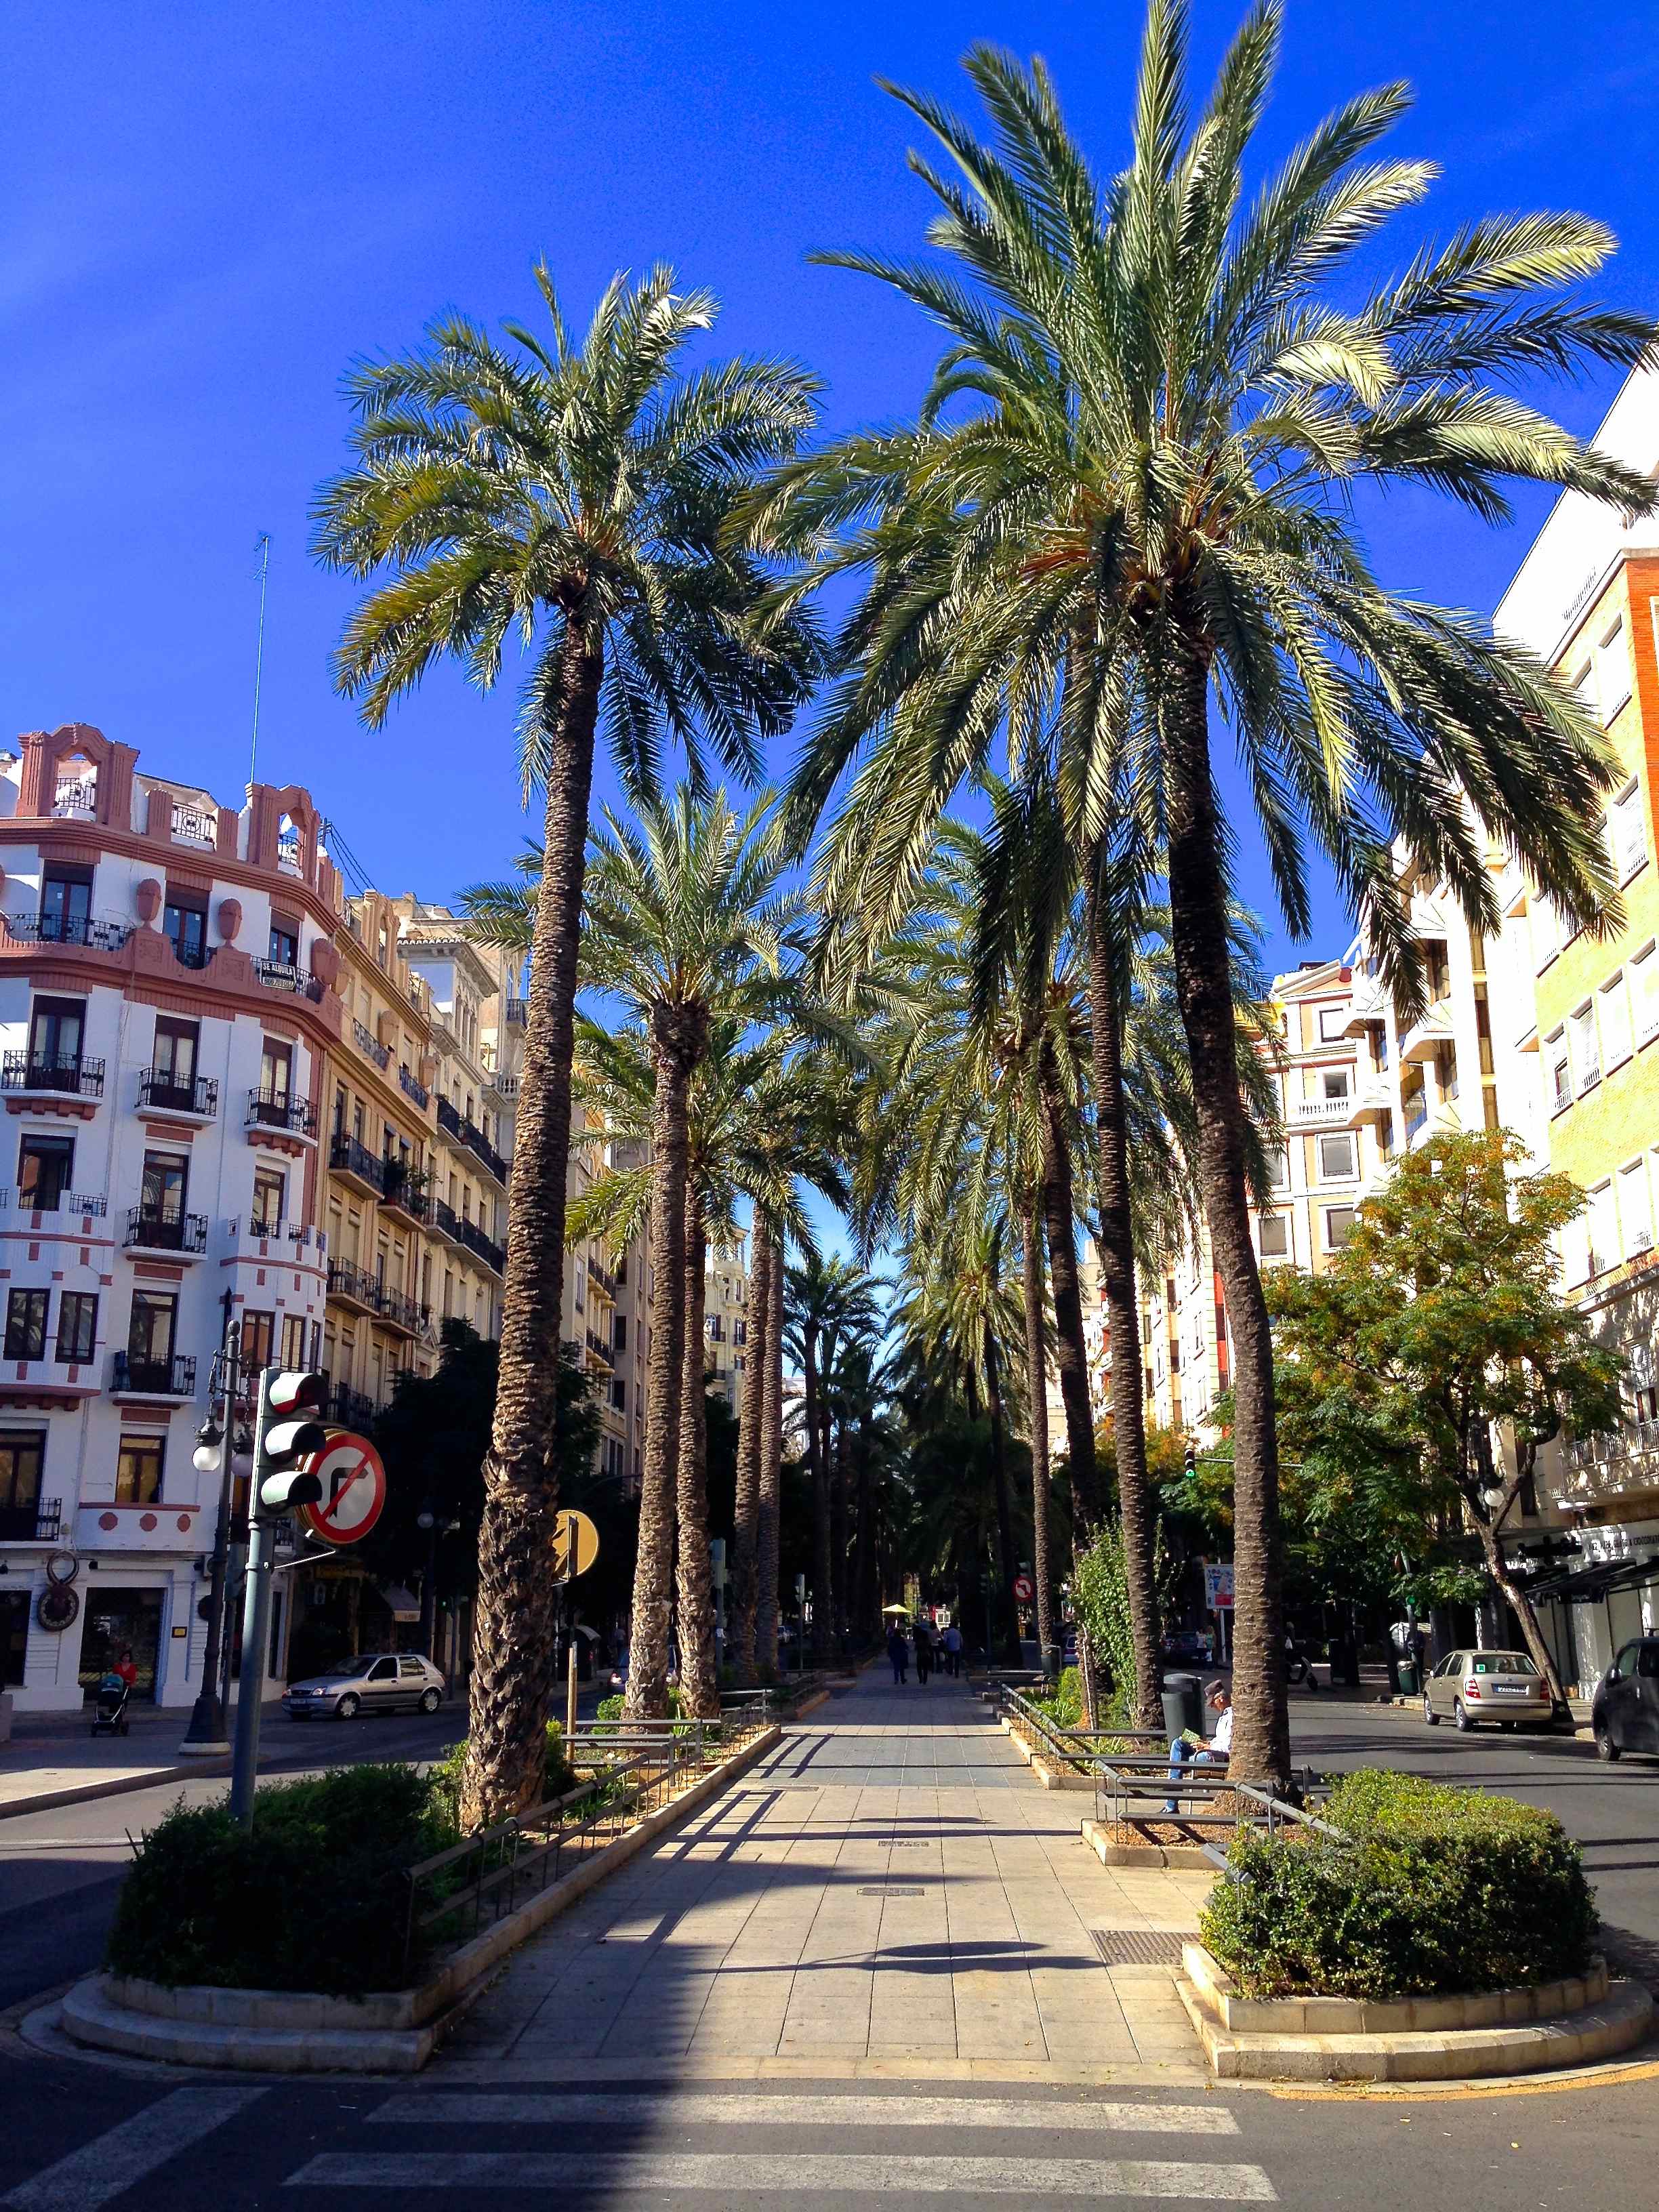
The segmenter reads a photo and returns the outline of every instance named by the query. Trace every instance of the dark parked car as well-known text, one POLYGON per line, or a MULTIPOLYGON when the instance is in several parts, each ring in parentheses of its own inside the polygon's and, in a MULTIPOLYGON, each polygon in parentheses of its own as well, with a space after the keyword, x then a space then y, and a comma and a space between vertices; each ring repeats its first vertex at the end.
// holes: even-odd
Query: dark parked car
POLYGON ((1597 1686, 1592 1705, 1592 1726, 1598 1754, 1604 1760, 1616 1760, 1625 1751, 1659 1754, 1659 1636, 1634 1639, 1623 1646, 1597 1686))

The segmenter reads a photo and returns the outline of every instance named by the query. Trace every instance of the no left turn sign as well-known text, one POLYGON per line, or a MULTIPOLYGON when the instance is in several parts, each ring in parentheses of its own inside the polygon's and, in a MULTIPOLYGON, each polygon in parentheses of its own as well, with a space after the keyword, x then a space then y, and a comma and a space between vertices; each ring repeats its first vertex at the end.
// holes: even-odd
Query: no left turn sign
POLYGON ((1014 1597, 1021 1603, 1030 1602, 1034 1595, 1034 1585, 1030 1577, 1022 1573, 1016 1576, 1012 1584, 1014 1597))
POLYGON ((379 1518, 386 1499, 386 1477, 380 1455, 369 1440, 349 1431, 332 1435, 325 1449, 310 1458, 307 1471, 319 1476, 322 1485, 321 1499, 300 1509, 313 1534, 334 1546, 349 1545, 366 1535, 379 1518))

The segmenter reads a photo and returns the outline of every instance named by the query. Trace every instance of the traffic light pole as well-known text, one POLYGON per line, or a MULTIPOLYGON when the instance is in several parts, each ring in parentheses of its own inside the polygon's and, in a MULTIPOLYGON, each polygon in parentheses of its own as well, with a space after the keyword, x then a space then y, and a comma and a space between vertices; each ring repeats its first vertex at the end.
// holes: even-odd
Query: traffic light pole
POLYGON ((252 1474, 249 1492, 249 1546, 246 1566, 241 1665, 238 1688, 230 1808, 232 1817, 246 1828, 252 1826, 271 1610, 276 1519, 262 1500, 261 1486, 268 1472, 266 1449, 270 1380, 274 1370, 267 1369, 260 1376, 256 1419, 252 1474))

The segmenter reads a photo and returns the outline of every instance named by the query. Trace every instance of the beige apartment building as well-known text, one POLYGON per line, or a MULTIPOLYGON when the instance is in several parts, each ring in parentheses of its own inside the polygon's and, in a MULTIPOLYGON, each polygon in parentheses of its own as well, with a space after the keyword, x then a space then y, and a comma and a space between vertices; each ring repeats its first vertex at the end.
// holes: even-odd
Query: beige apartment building
POLYGON ((735 1412, 738 1404, 746 1364, 749 1273, 747 1238, 740 1237, 733 1244, 711 1248, 705 1267, 705 1370, 709 1388, 719 1387, 735 1412))

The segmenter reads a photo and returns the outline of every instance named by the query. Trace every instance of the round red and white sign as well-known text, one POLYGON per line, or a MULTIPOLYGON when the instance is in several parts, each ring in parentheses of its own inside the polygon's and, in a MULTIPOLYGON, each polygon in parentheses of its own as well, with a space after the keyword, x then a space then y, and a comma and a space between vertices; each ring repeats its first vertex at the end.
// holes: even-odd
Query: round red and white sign
POLYGON ((1034 1595, 1034 1585, 1030 1577, 1024 1573, 1015 1576, 1012 1585, 1013 1594, 1017 1601, 1022 1603, 1030 1602, 1034 1595))
POLYGON ((351 1544, 366 1535, 379 1518, 386 1500, 386 1480, 381 1458, 369 1440, 349 1431, 333 1434, 323 1450, 312 1455, 306 1468, 322 1480, 321 1499, 300 1509, 312 1534, 335 1547, 351 1544))

